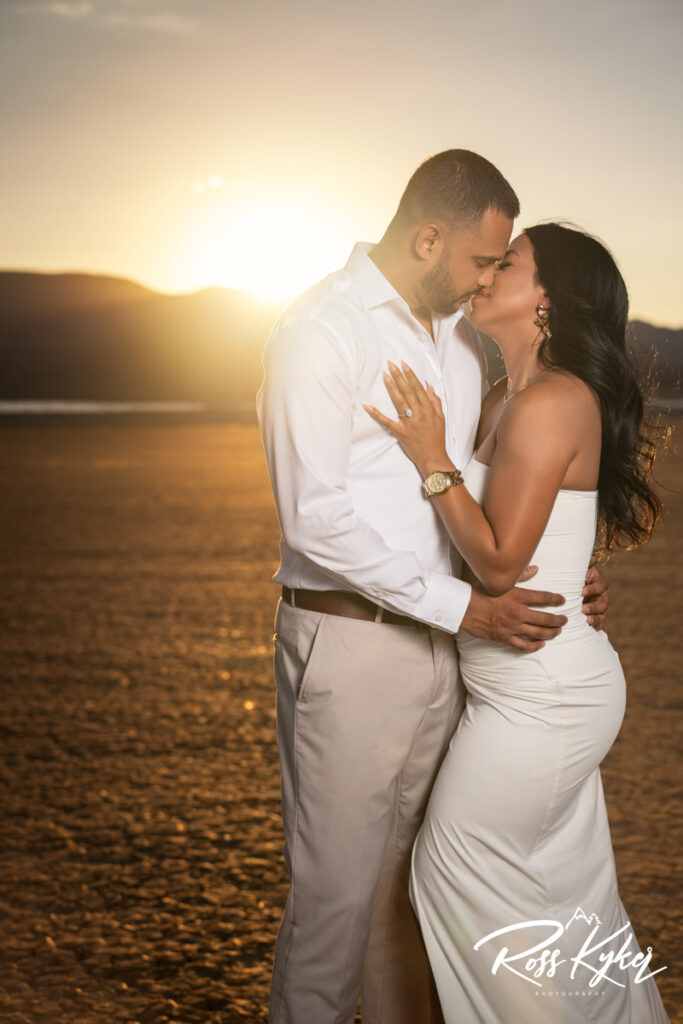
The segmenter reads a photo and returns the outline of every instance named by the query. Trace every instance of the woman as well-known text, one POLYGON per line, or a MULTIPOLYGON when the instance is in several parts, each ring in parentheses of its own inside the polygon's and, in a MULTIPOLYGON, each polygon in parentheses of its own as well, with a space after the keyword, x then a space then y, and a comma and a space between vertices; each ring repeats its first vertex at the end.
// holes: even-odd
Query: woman
POLYGON ((626 350, 628 295, 612 256, 594 238, 555 223, 526 229, 511 245, 490 288, 472 300, 472 322, 499 342, 509 375, 491 388, 482 408, 475 456, 462 475, 447 455, 441 402, 429 384, 425 390, 407 364, 384 378, 400 417, 396 423, 367 405, 369 415, 391 431, 420 471, 453 542, 469 566, 470 580, 495 595, 510 589, 530 562, 540 567, 532 585, 565 594, 568 621, 560 636, 530 654, 459 632, 457 642, 468 703, 440 771, 413 853, 410 895, 419 919, 447 1024, 522 1024, 590 1021, 605 1024, 659 1024, 668 1020, 652 974, 651 953, 641 954, 619 897, 599 765, 619 732, 625 705, 625 682, 620 663, 605 634, 591 629, 581 611, 581 591, 598 530, 602 549, 646 541, 662 509, 648 481, 655 448, 642 432, 643 402, 626 350), (429 474, 453 473, 447 481, 429 474))

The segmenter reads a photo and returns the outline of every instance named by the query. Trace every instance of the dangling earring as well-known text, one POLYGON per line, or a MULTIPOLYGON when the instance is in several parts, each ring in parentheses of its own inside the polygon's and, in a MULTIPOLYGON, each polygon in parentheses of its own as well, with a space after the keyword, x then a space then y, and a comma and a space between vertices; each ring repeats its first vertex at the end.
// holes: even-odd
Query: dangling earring
POLYGON ((546 342, 551 338, 552 334, 550 327, 550 311, 543 303, 539 303, 536 308, 537 317, 534 321, 534 324, 539 327, 543 335, 543 341, 546 342))

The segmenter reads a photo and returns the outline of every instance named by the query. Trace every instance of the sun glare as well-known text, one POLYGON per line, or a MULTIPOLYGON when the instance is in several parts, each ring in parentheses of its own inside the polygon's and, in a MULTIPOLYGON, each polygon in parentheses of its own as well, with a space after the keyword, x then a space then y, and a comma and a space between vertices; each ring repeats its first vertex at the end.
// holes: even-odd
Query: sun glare
POLYGON ((187 289, 215 285, 246 290, 264 302, 287 301, 344 263, 350 247, 347 234, 328 212, 302 200, 253 199, 246 202, 232 202, 204 217, 205 226, 197 232, 191 244, 182 248, 183 266, 177 277, 187 289))

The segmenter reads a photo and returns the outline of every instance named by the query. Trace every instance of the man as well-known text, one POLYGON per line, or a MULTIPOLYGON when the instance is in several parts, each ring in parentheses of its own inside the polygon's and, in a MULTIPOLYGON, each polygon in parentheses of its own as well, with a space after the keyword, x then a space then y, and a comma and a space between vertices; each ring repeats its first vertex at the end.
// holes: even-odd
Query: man
MULTIPOLYGON (((557 635, 567 618, 529 607, 561 605, 560 596, 520 588, 494 600, 460 580, 461 563, 422 487, 422 479, 393 438, 365 413, 363 401, 396 418, 381 376, 388 360, 408 363, 441 397, 447 423, 449 455, 460 468, 472 457, 481 400, 487 388, 484 357, 475 331, 462 316, 461 304, 492 282, 498 261, 505 255, 519 202, 508 183, 488 161, 469 151, 451 150, 428 159, 413 175, 383 239, 374 247, 357 244, 345 268, 313 287, 284 312, 267 341, 257 407, 282 533, 281 565, 274 579, 284 585, 276 616, 275 663, 286 860, 292 884, 276 947, 270 1007, 270 1024, 351 1024, 361 991, 364 1024, 426 1024, 430 1020, 429 973, 407 892, 411 848, 437 771, 465 703, 453 634, 460 629, 531 651, 557 635)), ((599 625, 606 603, 599 578, 590 610, 599 625)))

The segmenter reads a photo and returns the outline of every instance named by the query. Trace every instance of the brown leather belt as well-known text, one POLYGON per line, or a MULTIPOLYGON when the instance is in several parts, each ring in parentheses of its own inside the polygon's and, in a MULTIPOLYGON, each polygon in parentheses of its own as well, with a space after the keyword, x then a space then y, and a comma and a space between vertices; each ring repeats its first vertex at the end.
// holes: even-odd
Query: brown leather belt
POLYGON ((431 628, 426 624, 408 616, 393 612, 382 608, 362 595, 352 591, 332 590, 320 591, 300 588, 292 589, 283 585, 282 590, 282 597, 290 605, 304 609, 318 611, 329 614, 370 621, 409 626, 422 631, 427 631, 431 628))

